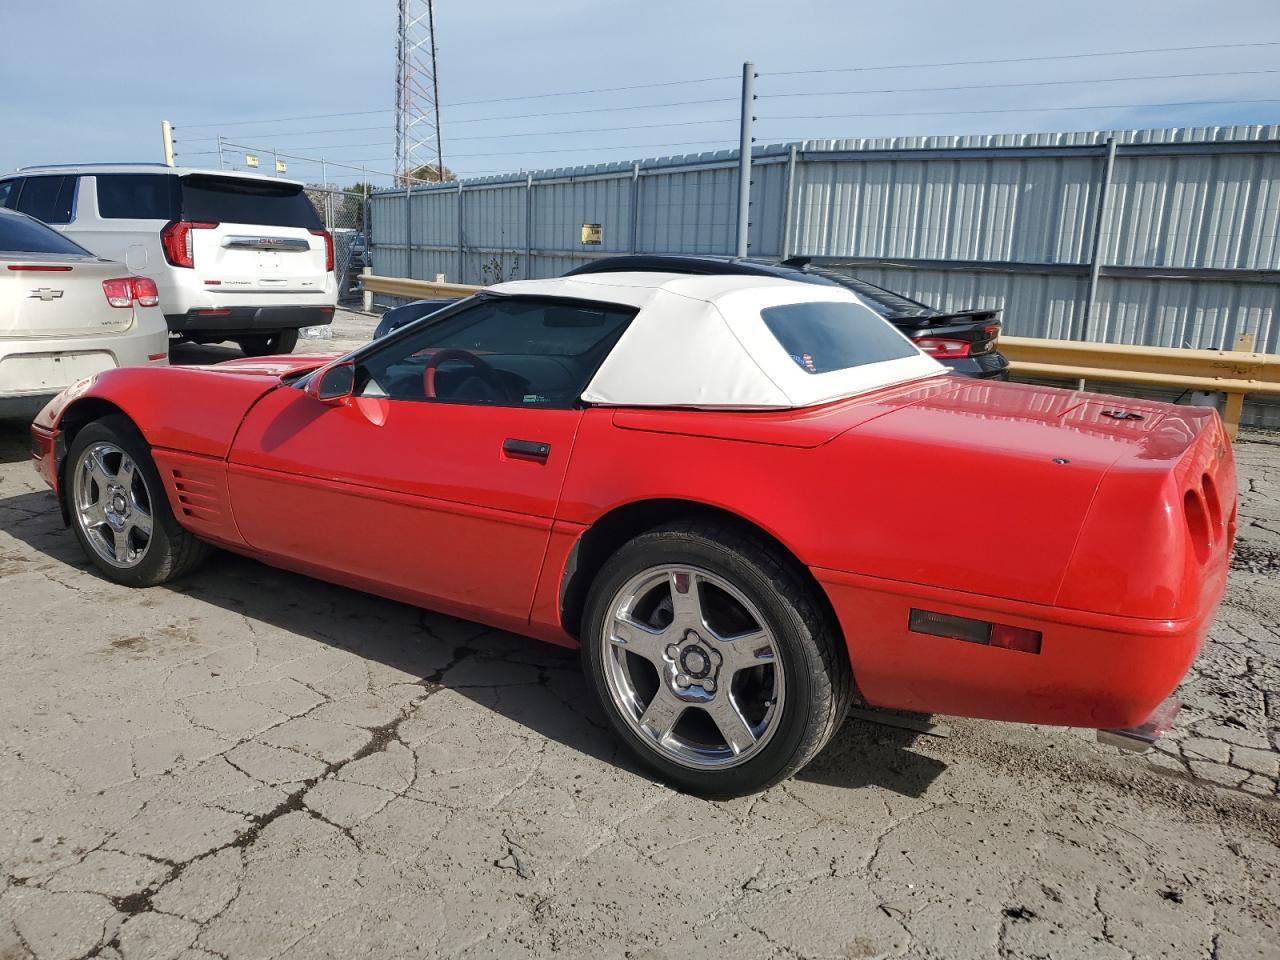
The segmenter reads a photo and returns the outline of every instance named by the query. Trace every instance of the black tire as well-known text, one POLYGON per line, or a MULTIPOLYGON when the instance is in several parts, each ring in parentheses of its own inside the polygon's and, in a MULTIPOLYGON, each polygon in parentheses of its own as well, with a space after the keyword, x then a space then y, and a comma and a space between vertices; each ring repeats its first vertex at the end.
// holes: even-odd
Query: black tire
POLYGON ((296 347, 299 337, 299 331, 295 329, 278 331, 270 335, 259 335, 239 337, 235 340, 246 356, 261 356, 292 353, 296 347))
POLYGON ((668 524, 635 537, 611 556, 594 579, 586 603, 580 652, 587 680, 612 729, 637 760, 677 789, 704 796, 732 797, 761 791, 793 775, 818 753, 842 723, 854 694, 853 678, 841 634, 828 603, 803 576, 802 568, 791 558, 750 531, 732 523, 697 521, 668 524), (631 728, 612 698, 605 675, 606 621, 611 603, 628 582, 648 569, 672 564, 696 566, 725 579, 753 601, 776 639, 787 692, 775 732, 757 755, 736 766, 713 770, 694 769, 671 760, 631 728))
POLYGON ((68 452, 62 486, 63 494, 67 499, 71 526, 85 554, 103 576, 117 583, 134 587, 148 587, 168 582, 189 573, 209 555, 211 547, 181 527, 175 519, 158 471, 151 456, 148 444, 131 421, 123 415, 112 415, 88 424, 77 433, 68 452), (143 556, 136 566, 126 567, 113 566, 102 558, 91 544, 75 500, 74 476, 87 449, 100 442, 112 443, 131 458, 148 497, 151 510, 151 535, 143 556))

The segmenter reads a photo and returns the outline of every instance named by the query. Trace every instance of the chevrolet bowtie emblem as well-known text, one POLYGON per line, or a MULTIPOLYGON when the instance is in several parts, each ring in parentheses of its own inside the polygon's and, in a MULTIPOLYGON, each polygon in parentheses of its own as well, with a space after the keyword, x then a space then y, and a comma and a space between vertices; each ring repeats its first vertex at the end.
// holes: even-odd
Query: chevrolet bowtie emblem
POLYGON ((44 287, 32 291, 28 298, 37 298, 43 301, 49 301, 59 299, 63 296, 64 291, 60 289, 55 289, 44 287))

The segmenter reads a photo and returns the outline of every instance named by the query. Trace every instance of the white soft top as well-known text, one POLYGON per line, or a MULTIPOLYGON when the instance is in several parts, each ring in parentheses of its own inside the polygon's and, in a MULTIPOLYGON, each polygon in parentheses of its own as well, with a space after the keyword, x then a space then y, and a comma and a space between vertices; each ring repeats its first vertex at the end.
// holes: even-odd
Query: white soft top
POLYGON ((638 308, 637 314, 584 391, 583 400, 601 405, 757 409, 795 408, 817 405, 891 385, 945 373, 947 368, 914 348, 910 356, 820 373, 810 373, 788 354, 766 325, 760 310, 774 306, 801 303, 851 303, 864 307, 867 323, 882 324, 909 345, 908 340, 846 288, 763 277, 734 275, 694 276, 667 273, 619 272, 501 283, 487 289, 496 294, 550 296, 620 304, 638 308))

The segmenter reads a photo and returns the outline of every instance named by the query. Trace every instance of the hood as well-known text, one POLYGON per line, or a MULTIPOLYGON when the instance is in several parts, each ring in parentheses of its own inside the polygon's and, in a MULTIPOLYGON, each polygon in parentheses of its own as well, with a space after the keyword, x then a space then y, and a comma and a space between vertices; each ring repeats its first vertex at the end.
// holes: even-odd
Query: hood
POLYGON ((244 357, 212 364, 191 366, 186 368, 219 373, 265 376, 279 378, 316 369, 338 359, 342 354, 311 354, 297 355, 285 354, 260 357, 244 357))

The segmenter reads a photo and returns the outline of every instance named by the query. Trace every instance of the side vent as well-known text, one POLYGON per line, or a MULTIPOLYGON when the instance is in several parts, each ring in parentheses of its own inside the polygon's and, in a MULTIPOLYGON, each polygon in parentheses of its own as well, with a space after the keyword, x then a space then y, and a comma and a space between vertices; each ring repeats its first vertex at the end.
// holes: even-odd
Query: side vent
POLYGON ((228 544, 242 544, 243 540, 236 526, 232 512, 225 464, 219 460, 158 449, 152 452, 163 481, 175 516, 179 523, 197 535, 211 540, 228 544))
POLYGON ((225 515, 224 491, 218 479, 207 474, 203 476, 198 472, 175 468, 171 472, 172 484, 176 494, 177 506, 184 515, 203 522, 218 524, 224 521, 225 515))

